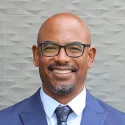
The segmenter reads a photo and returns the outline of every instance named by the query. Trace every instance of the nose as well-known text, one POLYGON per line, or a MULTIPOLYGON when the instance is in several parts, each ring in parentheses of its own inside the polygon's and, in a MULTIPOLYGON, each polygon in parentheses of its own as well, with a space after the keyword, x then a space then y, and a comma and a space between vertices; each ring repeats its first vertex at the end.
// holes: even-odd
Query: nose
POLYGON ((54 60, 55 58, 55 62, 62 63, 62 64, 67 63, 70 61, 70 57, 68 56, 67 55, 64 48, 61 48, 59 54, 56 56, 55 56, 54 60))

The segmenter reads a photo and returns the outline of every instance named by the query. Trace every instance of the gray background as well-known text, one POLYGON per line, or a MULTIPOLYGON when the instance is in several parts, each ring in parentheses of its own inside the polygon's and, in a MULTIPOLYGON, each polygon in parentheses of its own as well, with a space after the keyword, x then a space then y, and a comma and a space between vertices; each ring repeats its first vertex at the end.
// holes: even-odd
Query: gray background
POLYGON ((97 56, 96 54, 95 64, 93 68, 89 70, 88 77, 86 85, 92 94, 121 111, 125 111, 125 48, 125 0, 0 0, 0 110, 14 104, 23 99, 31 95, 41 86, 41 82, 39 77, 38 70, 32 63, 32 53, 31 49, 32 45, 36 43, 37 33, 42 22, 50 16, 56 13, 63 12, 70 12, 75 14, 81 17, 89 26, 91 33, 93 46, 96 46, 97 50, 97 56))

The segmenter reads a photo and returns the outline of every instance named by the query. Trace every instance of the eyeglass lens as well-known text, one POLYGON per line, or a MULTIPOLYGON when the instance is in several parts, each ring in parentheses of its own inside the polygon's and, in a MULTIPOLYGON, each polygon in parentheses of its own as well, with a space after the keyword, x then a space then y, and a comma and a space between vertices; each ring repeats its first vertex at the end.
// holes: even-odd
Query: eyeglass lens
POLYGON ((63 47, 64 47, 65 50, 67 55, 70 56, 74 57, 79 56, 81 56, 83 52, 83 48, 84 50, 83 45, 79 44, 80 43, 74 44, 66 44, 65 46, 57 45, 59 44, 49 43, 51 42, 42 44, 42 48, 40 49, 42 49, 42 53, 46 56, 56 56, 59 52, 62 46, 63 47))

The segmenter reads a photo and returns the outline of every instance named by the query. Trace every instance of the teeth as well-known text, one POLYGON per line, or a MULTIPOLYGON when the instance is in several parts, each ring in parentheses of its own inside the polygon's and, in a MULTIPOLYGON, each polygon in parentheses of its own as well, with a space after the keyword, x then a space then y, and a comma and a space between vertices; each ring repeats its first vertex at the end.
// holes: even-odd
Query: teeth
POLYGON ((53 70, 53 72, 58 73, 64 74, 65 73, 70 73, 72 71, 70 70, 53 70))

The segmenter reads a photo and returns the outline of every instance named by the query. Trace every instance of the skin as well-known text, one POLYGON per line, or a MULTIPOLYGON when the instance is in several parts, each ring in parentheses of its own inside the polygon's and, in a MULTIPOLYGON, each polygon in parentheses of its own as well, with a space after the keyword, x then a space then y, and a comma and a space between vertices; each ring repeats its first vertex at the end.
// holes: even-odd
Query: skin
MULTIPOLYGON (((33 45, 32 50, 33 50, 34 66, 39 67, 39 71, 42 82, 43 87, 43 91, 48 95, 53 98, 57 101, 63 104, 66 104, 79 94, 84 88, 88 68, 91 68, 94 62, 94 58, 96 53, 96 49, 93 47, 86 47, 82 56, 77 58, 72 58, 67 56, 64 49, 62 47, 60 51, 60 52, 57 56, 53 57, 47 57, 42 54, 39 47, 37 45, 33 45), (75 86, 74 87, 70 92, 61 93, 57 93, 53 91, 53 87, 55 87, 59 88, 61 86, 67 88, 71 86, 75 86), (48 70, 48 66, 52 64, 53 66, 52 65, 52 69, 63 70, 70 69, 72 72, 63 74, 59 73, 56 73, 50 70, 48 70), (75 73, 72 71, 75 67, 76 69, 75 73)), ((58 44, 63 45, 70 43, 74 41, 78 41, 84 44, 90 44, 91 42, 90 33, 87 26, 80 18, 75 15, 68 13, 60 13, 51 17, 44 22, 41 27, 38 34, 38 40, 37 38, 38 43, 45 42, 43 41, 49 40, 53 41, 58 44)))

